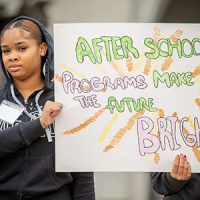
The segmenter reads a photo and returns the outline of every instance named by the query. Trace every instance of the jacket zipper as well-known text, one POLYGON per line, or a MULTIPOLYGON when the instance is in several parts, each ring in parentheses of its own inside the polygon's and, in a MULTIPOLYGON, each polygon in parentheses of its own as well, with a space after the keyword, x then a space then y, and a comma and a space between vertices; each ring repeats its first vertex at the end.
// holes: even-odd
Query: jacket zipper
MULTIPOLYGON (((25 179, 28 169, 28 151, 26 148, 25 153, 24 163, 25 162, 24 168, 24 172, 21 179, 19 190, 18 189, 19 200, 22 200, 23 195, 23 191, 25 179)), ((24 103, 25 107, 26 108, 28 104, 28 100, 24 99, 24 103)))
POLYGON ((24 172, 21 179, 19 190, 18 189, 19 200, 22 200, 23 194, 23 190, 25 179, 28 169, 28 152, 29 151, 25 150, 25 158, 24 159, 25 163, 24 168, 24 172))

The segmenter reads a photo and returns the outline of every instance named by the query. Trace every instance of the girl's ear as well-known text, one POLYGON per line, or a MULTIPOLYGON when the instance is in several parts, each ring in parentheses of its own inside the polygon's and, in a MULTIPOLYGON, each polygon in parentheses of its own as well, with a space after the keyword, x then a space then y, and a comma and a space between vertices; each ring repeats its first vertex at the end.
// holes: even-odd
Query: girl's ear
POLYGON ((40 46, 40 56, 42 56, 42 57, 46 55, 47 49, 47 44, 46 43, 42 43, 40 46))

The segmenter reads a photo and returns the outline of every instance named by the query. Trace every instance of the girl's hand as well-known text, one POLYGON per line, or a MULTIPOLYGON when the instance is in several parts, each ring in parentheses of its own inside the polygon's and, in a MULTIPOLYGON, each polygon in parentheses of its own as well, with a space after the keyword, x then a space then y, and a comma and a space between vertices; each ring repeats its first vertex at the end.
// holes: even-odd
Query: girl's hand
POLYGON ((191 176, 191 167, 185 155, 179 154, 181 155, 177 155, 175 158, 172 169, 170 175, 174 178, 178 180, 188 180, 191 176))
POLYGON ((57 102, 47 101, 44 106, 40 119, 41 126, 44 128, 48 127, 50 125, 54 122, 56 116, 58 115, 62 108, 62 104, 57 102))

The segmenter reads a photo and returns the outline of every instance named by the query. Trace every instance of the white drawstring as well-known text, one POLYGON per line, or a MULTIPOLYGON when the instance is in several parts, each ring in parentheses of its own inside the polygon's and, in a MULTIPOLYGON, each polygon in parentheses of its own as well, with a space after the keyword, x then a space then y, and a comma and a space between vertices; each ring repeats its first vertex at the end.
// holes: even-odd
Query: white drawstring
POLYGON ((24 108, 24 109, 23 113, 24 111, 26 115, 31 118, 31 120, 37 119, 38 118, 34 116, 29 113, 24 106, 16 97, 14 91, 14 87, 11 83, 10 87, 11 89, 11 94, 13 98, 17 104, 24 108))
MULTIPOLYGON (((42 111, 38 103, 39 98, 44 91, 45 90, 42 90, 36 95, 35 100, 36 106, 38 110, 39 114, 40 117, 42 112, 42 111)), ((45 127, 45 130, 48 142, 52 142, 53 140, 51 134, 50 128, 49 125, 46 129, 45 127)))
MULTIPOLYGON (((14 91, 14 87, 11 83, 10 87, 11 89, 11 94, 16 103, 24 108, 24 111, 27 116, 31 118, 31 120, 34 120, 38 118, 38 117, 31 115, 26 109, 23 104, 19 101, 15 95, 14 91)), ((38 102, 41 95, 44 91, 45 90, 40 90, 42 91, 38 92, 35 98, 35 101, 36 105, 39 115, 40 118, 42 111, 40 107, 38 102)), ((46 129, 45 127, 45 130, 48 142, 52 142, 53 140, 51 134, 50 128, 49 125, 46 129)))

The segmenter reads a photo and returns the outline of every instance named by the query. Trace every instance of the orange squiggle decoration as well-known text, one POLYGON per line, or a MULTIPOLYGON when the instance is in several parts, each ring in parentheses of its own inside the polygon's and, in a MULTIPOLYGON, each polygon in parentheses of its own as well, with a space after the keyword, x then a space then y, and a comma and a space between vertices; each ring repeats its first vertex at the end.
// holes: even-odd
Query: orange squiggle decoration
MULTIPOLYGON (((111 61, 109 61, 110 64, 118 74, 120 77, 124 77, 125 75, 125 74, 121 68, 121 67, 118 63, 113 61, 112 59, 111 61)), ((106 55, 105 51, 102 51, 103 55, 106 56, 106 55)))
MULTIPOLYGON (((200 162, 200 150, 199 150, 197 145, 194 145, 192 148, 192 150, 198 162, 200 162)), ((189 135, 191 133, 184 127, 183 126, 183 131, 185 135, 189 135)), ((177 113, 176 112, 172 114, 172 115, 177 117, 177 113)), ((180 123, 180 120, 177 121, 180 123)))
POLYGON ((177 29, 175 33, 175 35, 174 33, 171 37, 170 35, 170 38, 174 43, 176 43, 178 38, 180 38, 181 35, 183 35, 183 31, 179 29, 177 29))
POLYGON ((177 117, 177 112, 173 112, 175 113, 172 113, 172 116, 177 117))
POLYGON ((173 59, 170 57, 168 57, 164 62, 162 65, 162 66, 161 70, 164 71, 168 70, 173 62, 173 59))
POLYGON ((164 110, 163 109, 159 109, 159 117, 164 117, 165 115, 164 110))
POLYGON ((148 59, 147 58, 145 66, 143 74, 144 73, 145 75, 149 75, 149 74, 151 67, 151 61, 152 60, 148 59))
POLYGON ((109 145, 105 147, 106 148, 102 151, 107 152, 116 146, 119 142, 125 133, 129 130, 131 130, 131 129, 135 123, 136 120, 143 115, 145 111, 141 111, 137 113, 132 116, 128 121, 125 127, 121 128, 115 135, 109 145))
POLYGON ((196 100, 195 98, 195 102, 200 108, 200 99, 198 97, 196 100))
POLYGON ((85 90, 89 90, 88 91, 92 88, 89 86, 85 86, 81 87, 85 90))
POLYGON ((128 57, 126 60, 126 65, 129 72, 131 72, 133 69, 133 60, 130 54, 129 52, 128 57))
POLYGON ((200 66, 197 66, 192 74, 192 76, 193 78, 199 75, 200 75, 200 66))
POLYGON ((154 34, 153 39, 155 44, 157 44, 159 39, 161 35, 161 30, 157 27, 156 27, 152 30, 154 30, 154 34))
POLYGON ((103 113, 106 109, 107 108, 103 108, 101 109, 97 112, 91 117, 88 119, 83 123, 76 127, 72 129, 68 130, 65 131, 64 134, 69 134, 67 135, 72 134, 73 134, 85 128, 90 124, 96 121, 97 118, 103 114, 103 113))
POLYGON ((55 74, 54 80, 58 81, 62 83, 63 81, 62 76, 58 75, 60 74, 55 74))
POLYGON ((124 77, 125 76, 124 72, 120 69, 120 65, 112 60, 109 62, 112 67, 113 67, 120 77, 124 77))
POLYGON ((155 153, 154 154, 154 160, 153 158, 154 163, 159 164, 160 162, 160 156, 158 152, 157 152, 155 153))

